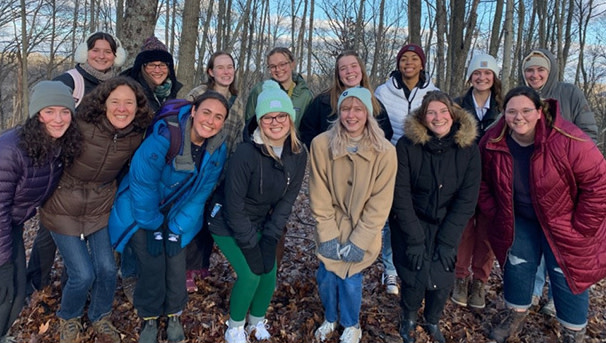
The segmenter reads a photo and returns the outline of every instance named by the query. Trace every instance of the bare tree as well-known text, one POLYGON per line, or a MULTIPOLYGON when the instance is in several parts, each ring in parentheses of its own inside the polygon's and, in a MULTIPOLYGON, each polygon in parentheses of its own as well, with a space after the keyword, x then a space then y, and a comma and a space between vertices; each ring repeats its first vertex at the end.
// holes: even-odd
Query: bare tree
POLYGON ((179 67, 177 72, 177 76, 179 80, 183 85, 179 95, 181 97, 188 93, 194 86, 195 70, 195 57, 198 38, 198 28, 200 8, 201 6, 199 0, 185 0, 182 21, 182 25, 183 27, 181 35, 179 53, 179 67))
POLYGON ((502 85, 503 89, 509 89, 511 82, 511 61, 512 57, 510 53, 508 53, 512 50, 513 40, 513 19, 514 7, 512 1, 507 1, 506 3, 505 20, 504 27, 503 66, 502 72, 503 76, 502 81, 502 85))
POLYGON ((500 40, 501 25, 502 13, 503 15, 504 0, 496 0, 496 5, 494 15, 494 19, 492 23, 490 42, 488 53, 493 56, 497 56, 500 40))
POLYGON ((128 53, 128 59, 126 65, 132 64, 137 53, 145 38, 153 35, 156 22, 156 16, 157 12, 158 0, 141 1, 133 0, 126 0, 126 4, 123 21, 123 26, 120 38, 124 48, 128 53))
POLYGON ((409 33, 408 42, 420 44, 421 42, 421 25, 422 11, 421 0, 408 0, 408 13, 409 33))

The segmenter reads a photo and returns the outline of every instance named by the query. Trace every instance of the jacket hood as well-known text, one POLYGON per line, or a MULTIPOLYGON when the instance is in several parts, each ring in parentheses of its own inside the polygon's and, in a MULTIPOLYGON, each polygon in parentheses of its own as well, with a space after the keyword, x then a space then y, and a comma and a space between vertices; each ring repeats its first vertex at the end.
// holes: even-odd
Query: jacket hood
MULTIPOLYGON (((470 146, 474 143, 477 135, 476 121, 470 113, 462 109, 457 107, 452 114, 454 118, 452 130, 459 126, 458 130, 454 134, 454 141, 458 146, 462 148, 470 146)), ((404 131, 404 135, 415 144, 426 145, 434 136, 429 133, 429 129, 416 117, 416 111, 412 114, 407 116, 405 120, 404 131)))
MULTIPOLYGON (((541 89, 538 91, 543 99, 554 96, 551 94, 555 86, 558 82, 558 75, 559 65, 553 54, 549 50, 543 49, 535 49, 530 52, 527 56, 528 56, 534 53, 542 55, 549 60, 550 64, 550 69, 547 80, 541 89)), ((524 76, 524 81, 525 85, 529 86, 527 81, 524 76)))

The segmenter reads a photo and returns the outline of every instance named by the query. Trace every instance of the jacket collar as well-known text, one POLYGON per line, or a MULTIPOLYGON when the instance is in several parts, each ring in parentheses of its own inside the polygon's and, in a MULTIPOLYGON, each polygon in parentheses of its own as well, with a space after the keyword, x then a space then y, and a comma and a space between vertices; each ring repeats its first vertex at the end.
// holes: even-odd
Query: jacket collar
MULTIPOLYGON (((453 115, 453 129, 457 130, 454 134, 454 141, 458 146, 462 148, 470 146, 474 143, 477 135, 476 121, 470 113, 460 108, 455 108, 453 115), (459 128, 457 129, 455 123, 458 123, 459 128)), ((412 114, 412 113, 405 118, 404 135, 415 144, 426 145, 434 136, 429 133, 429 129, 422 123, 412 114)))

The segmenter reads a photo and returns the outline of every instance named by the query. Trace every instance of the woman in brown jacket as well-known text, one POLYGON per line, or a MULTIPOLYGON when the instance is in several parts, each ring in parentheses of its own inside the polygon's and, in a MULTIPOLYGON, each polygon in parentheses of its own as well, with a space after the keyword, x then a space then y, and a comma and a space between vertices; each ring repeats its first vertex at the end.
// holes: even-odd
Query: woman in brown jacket
POLYGON ((81 318, 90 291, 90 303, 88 309, 88 316, 97 335, 104 336, 112 342, 120 342, 120 335, 109 319, 116 285, 116 268, 107 228, 108 219, 116 190, 116 179, 142 140, 144 131, 151 121, 153 115, 148 109, 145 96, 140 86, 133 80, 123 77, 116 77, 101 84, 85 97, 77 110, 76 120, 83 136, 83 152, 64 173, 57 189, 40 210, 40 224, 49 230, 63 258, 68 278, 62 293, 61 306, 57 314, 61 322, 60 343, 76 342, 82 330, 81 318))

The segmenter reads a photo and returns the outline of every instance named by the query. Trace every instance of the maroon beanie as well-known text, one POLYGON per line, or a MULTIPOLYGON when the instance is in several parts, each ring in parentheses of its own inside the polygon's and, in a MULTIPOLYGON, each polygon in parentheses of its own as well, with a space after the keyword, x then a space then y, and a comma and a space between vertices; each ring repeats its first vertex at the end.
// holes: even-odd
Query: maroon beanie
POLYGON ((399 62, 403 54, 408 51, 411 51, 415 53, 420 57, 422 65, 422 68, 425 69, 426 57, 422 48, 419 46, 415 44, 408 44, 403 46, 400 50, 397 55, 396 64, 396 70, 400 69, 399 68, 399 62))

